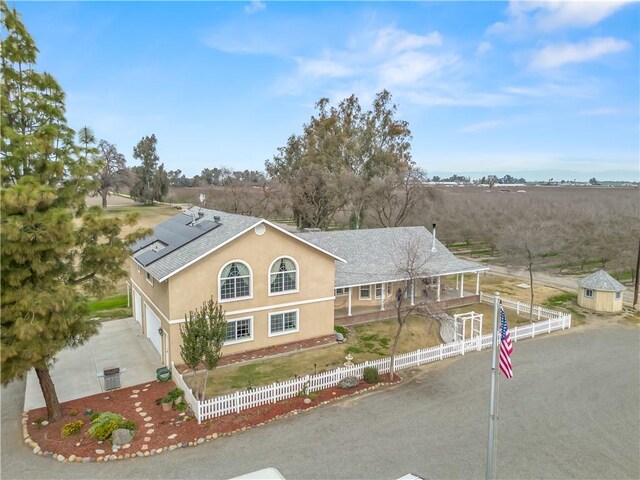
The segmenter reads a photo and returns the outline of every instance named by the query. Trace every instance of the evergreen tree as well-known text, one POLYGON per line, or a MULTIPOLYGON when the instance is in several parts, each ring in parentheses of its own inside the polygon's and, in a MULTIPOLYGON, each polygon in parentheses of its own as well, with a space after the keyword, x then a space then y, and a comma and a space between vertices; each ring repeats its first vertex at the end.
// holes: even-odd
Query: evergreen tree
POLYGON ((99 324, 88 319, 87 296, 104 293, 126 274, 121 265, 129 255, 127 244, 144 232, 137 232, 122 239, 118 237, 123 223, 132 224, 136 218, 104 218, 99 207, 86 209, 84 197, 92 187, 90 164, 74 142, 74 131, 67 126, 64 114, 64 92, 52 76, 34 70, 38 48, 15 12, 3 0, 0 4, 2 29, 1 46, 2 89, 1 96, 1 125, 2 133, 0 179, 1 187, 1 254, 0 303, 2 312, 1 325, 1 378, 3 385, 22 377, 33 367, 36 371, 46 404, 48 420, 55 421, 61 419, 61 410, 49 370, 57 354, 66 347, 77 347, 98 331, 99 324))
POLYGON ((134 158, 141 161, 141 166, 136 168, 137 180, 130 192, 132 198, 137 201, 151 206, 156 200, 161 202, 168 191, 169 180, 163 164, 159 165, 159 157, 156 151, 157 138, 153 135, 143 137, 139 143, 134 147, 133 154, 134 158))

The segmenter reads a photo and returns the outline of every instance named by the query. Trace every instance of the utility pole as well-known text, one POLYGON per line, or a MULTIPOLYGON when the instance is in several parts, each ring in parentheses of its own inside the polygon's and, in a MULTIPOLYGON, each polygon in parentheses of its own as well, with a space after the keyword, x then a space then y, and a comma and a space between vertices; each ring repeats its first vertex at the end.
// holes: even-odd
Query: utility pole
POLYGON ((640 240, 639 242, 639 246, 638 251, 636 268, 635 275, 635 283, 634 287, 633 304, 634 309, 637 304, 638 304, 639 284, 640 262, 640 240))

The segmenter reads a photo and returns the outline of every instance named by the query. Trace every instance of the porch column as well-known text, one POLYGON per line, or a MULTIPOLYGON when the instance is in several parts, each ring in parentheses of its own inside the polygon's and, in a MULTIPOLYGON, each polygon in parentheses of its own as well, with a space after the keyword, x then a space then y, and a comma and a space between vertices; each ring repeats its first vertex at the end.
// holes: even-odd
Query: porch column
POLYGON ((479 295, 479 285, 480 271, 476 272, 476 285, 475 294, 478 295, 479 295))
POLYGON ((455 287, 457 291, 459 288, 459 274, 456 274, 456 287, 455 287))
POLYGON ((441 280, 440 276, 439 275, 437 278, 437 291, 436 300, 439 301, 440 301, 441 280))
POLYGON ((348 316, 352 316, 352 287, 349 287, 348 292, 348 313, 347 311, 348 316))
POLYGON ((415 280, 412 280, 411 285, 411 306, 414 306, 415 304, 415 280))
MULTIPOLYGON (((380 306, 380 310, 383 311, 385 310, 384 306, 386 289, 386 283, 382 283, 381 286, 380 306)), ((376 286, 374 283, 374 296, 375 294, 375 290, 376 286)))
POLYGON ((464 295, 464 273, 460 274, 460 297, 461 299, 464 295))

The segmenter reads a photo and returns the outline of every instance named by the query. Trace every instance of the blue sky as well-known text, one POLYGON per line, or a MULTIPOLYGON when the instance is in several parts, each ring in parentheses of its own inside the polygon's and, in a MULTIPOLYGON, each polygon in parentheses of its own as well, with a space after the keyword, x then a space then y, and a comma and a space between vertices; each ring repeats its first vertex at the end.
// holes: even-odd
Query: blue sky
POLYGON ((144 135, 157 134, 159 155, 167 170, 181 169, 189 177, 208 167, 227 166, 236 170, 259 169, 314 114, 313 105, 322 96, 337 102, 354 92, 367 109, 376 92, 388 88, 398 106, 398 117, 410 122, 413 159, 430 174, 510 174, 531 179, 639 179, 640 161, 640 3, 607 1, 603 3, 585 2, 298 2, 83 2, 13 2, 40 48, 38 68, 53 73, 67 93, 67 118, 74 129, 89 125, 99 137, 115 143, 133 166, 132 148, 144 135))

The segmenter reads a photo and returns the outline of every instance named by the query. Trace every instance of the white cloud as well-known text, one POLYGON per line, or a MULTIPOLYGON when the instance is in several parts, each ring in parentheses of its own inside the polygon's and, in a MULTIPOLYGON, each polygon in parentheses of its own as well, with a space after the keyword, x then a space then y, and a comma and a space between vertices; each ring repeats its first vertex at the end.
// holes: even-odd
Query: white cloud
POLYGON ((352 74, 352 70, 347 66, 328 59, 302 59, 298 59, 298 70, 301 75, 316 78, 328 77, 332 78, 345 77, 352 74))
POLYGON ((486 122, 481 122, 468 125, 463 127, 459 129, 459 132, 464 133, 474 133, 481 132, 486 130, 493 129, 501 125, 502 122, 496 121, 484 121, 486 122))
POLYGON ((597 59, 602 56, 621 52, 630 46, 628 42, 610 37, 592 38, 583 42, 570 44, 569 43, 550 45, 535 53, 529 66, 539 69, 543 69, 556 68, 569 63, 581 63, 597 59))
POLYGON ((378 54, 385 54, 389 52, 397 53, 409 50, 413 50, 428 46, 442 46, 442 38, 439 32, 435 31, 425 35, 417 35, 401 30, 388 27, 377 32, 376 39, 373 46, 372 51, 378 54))
POLYGON ((249 14, 253 14, 262 11, 262 10, 266 9, 266 4, 263 2, 259 0, 254 0, 244 7, 244 9, 245 13, 249 14))
POLYGON ((284 78, 279 79, 277 90, 283 93, 301 92, 309 87, 309 82, 315 82, 316 87, 323 88, 321 82, 339 78, 348 79, 351 85, 326 85, 326 88, 336 90, 354 90, 357 84, 363 91, 380 90, 384 88, 390 89, 397 86, 414 87, 425 81, 427 77, 436 76, 446 69, 454 68, 459 60, 458 55, 442 51, 443 38, 435 31, 422 35, 391 27, 376 30, 368 30, 351 36, 343 48, 327 49, 318 54, 305 57, 295 57, 297 68, 284 78))
POLYGON ((487 41, 482 41, 478 46, 476 50, 476 54, 478 55, 482 55, 488 52, 493 48, 491 43, 487 41))
POLYGON ((637 0, 580 1, 553 0, 543 1, 528 1, 512 0, 507 10, 508 19, 503 22, 497 22, 490 26, 486 33, 513 36, 520 36, 533 30, 546 32, 568 28, 584 28, 594 26, 630 3, 637 3, 637 0))
POLYGON ((619 114, 622 111, 618 108, 608 107, 601 107, 599 108, 587 109, 580 111, 580 115, 585 116, 610 116, 619 114))

